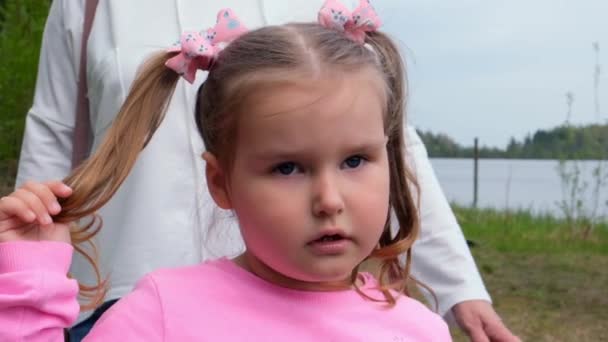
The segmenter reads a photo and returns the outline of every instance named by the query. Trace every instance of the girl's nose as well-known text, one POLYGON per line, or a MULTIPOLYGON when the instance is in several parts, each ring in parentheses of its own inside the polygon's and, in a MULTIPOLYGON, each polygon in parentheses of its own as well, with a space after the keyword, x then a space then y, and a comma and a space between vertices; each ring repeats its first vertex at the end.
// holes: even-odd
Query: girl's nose
POLYGON ((328 172, 321 173, 313 181, 314 185, 313 196, 313 203, 312 207, 314 215, 320 217, 331 217, 340 214, 344 208, 344 202, 336 177, 328 172))

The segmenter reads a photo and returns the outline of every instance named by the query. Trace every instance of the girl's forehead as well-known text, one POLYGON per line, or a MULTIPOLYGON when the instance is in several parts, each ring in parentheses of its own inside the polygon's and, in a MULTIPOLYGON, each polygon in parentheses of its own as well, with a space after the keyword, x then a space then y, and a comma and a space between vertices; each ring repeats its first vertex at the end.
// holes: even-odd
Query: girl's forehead
POLYGON ((265 120, 278 116, 289 119, 282 114, 303 115, 312 112, 330 111, 339 114, 346 114, 352 104, 363 105, 370 101, 380 104, 383 111, 387 100, 386 87, 384 81, 375 69, 369 68, 363 68, 349 72, 332 72, 319 77, 308 77, 296 78, 279 82, 275 82, 256 88, 250 95, 243 106, 240 118, 243 122, 265 120))
MULTIPOLYGON (((386 96, 382 83, 359 71, 345 77, 335 78, 324 78, 309 82, 278 85, 258 91, 257 95, 239 115, 238 128, 239 145, 256 145, 260 148, 266 144, 274 145, 279 144, 292 145, 305 144, 310 147, 322 141, 332 142, 334 138, 340 136, 347 140, 352 140, 367 134, 384 136, 384 112, 386 96)), ((245 146, 247 150, 257 146, 245 146)))

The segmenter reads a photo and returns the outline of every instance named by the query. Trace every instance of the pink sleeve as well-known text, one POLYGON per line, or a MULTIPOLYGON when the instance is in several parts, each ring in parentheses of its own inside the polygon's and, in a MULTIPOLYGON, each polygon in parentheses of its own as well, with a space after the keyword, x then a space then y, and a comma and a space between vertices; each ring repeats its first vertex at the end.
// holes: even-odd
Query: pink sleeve
POLYGON ((70 279, 66 276, 71 260, 73 249, 69 244, 58 242, 41 242, 20 241, 0 243, 0 341, 64 341, 63 329, 70 326, 75 320, 79 311, 79 306, 77 302, 78 286, 75 280, 70 279))
POLYGON ((84 342, 99 341, 144 341, 151 342, 164 340, 164 323, 162 306, 158 293, 156 285, 152 276, 148 275, 140 280, 133 291, 121 299, 106 312, 102 316, 85 339, 84 342))
POLYGON ((436 341, 447 342, 452 341, 452 337, 447 323, 442 320, 440 321, 441 325, 437 330, 437 334, 438 336, 436 341))

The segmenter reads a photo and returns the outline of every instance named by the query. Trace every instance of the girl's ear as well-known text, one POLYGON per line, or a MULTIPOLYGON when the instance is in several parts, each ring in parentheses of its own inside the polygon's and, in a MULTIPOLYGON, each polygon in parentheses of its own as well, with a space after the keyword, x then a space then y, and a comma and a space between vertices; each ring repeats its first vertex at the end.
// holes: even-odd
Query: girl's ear
POLYGON ((223 209, 232 209, 230 198, 227 187, 226 173, 222 169, 216 157, 212 154, 208 152, 204 152, 202 156, 206 163, 206 178, 209 191, 213 199, 218 206, 223 209))

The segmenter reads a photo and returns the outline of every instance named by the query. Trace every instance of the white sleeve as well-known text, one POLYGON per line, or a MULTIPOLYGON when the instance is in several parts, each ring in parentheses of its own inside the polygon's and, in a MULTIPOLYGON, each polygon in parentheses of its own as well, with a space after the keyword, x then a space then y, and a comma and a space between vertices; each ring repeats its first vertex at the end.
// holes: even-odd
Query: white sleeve
POLYGON ((59 179, 65 177, 71 169, 72 141, 77 93, 77 84, 83 14, 82 1, 68 1, 54 0, 51 5, 43 36, 33 104, 27 116, 16 182, 16 187, 28 180, 38 180, 59 179))
MULTIPOLYGON (((421 233, 412 250, 412 275, 425 284, 431 287, 438 299, 439 314, 445 316, 454 305, 463 301, 477 299, 492 301, 483 283, 459 225, 440 186, 430 162, 424 145, 414 128, 408 125, 405 133, 409 164, 415 173, 420 186, 420 203, 421 233)), ((429 303, 434 304, 432 297, 426 294, 429 303)))

